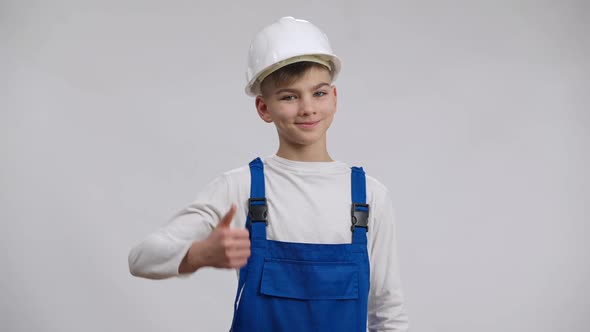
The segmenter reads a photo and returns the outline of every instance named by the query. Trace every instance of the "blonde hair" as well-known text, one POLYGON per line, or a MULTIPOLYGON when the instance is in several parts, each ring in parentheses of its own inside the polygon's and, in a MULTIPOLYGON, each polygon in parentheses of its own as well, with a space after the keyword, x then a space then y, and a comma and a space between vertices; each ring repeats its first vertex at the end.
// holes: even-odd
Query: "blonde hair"
POLYGON ((326 66, 316 62, 307 61, 303 61, 290 64, 275 71, 268 75, 260 84, 260 89, 263 95, 265 90, 269 87, 269 83, 275 88, 285 87, 293 83, 302 77, 306 73, 313 68, 327 70, 330 74, 332 80, 333 76, 333 72, 326 66))

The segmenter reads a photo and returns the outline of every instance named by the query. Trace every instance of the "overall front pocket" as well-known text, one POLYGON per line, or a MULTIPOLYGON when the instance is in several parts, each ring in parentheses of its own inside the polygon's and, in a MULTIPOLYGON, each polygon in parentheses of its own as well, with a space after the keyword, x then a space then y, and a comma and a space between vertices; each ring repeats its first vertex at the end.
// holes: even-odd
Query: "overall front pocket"
POLYGON ((323 262, 269 259, 265 259, 259 293, 270 296, 303 300, 353 300, 359 298, 359 270, 358 265, 352 262, 323 262))

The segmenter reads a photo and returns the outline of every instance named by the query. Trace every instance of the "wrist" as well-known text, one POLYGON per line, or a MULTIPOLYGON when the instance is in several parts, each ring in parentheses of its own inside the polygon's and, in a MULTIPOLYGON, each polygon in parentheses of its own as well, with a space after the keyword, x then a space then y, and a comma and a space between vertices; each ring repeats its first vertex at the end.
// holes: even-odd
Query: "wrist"
POLYGON ((206 249, 206 244, 204 239, 203 241, 193 242, 189 248, 181 263, 179 267, 179 273, 192 273, 203 267, 207 265, 205 260, 206 256, 204 253, 206 249))

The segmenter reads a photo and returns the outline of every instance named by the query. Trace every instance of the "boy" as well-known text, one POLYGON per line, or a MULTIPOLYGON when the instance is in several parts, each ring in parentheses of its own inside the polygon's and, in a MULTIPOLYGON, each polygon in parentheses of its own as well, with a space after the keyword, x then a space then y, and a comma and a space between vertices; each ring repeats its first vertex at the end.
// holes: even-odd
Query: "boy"
POLYGON ((340 70, 340 61, 332 52, 327 38, 317 27, 306 21, 285 17, 263 29, 257 34, 250 47, 246 93, 255 97, 255 106, 261 119, 276 126, 279 142, 277 154, 261 159, 257 158, 248 165, 222 174, 206 186, 194 202, 180 213, 167 225, 132 249, 129 255, 130 270, 133 275, 156 279, 191 273, 205 266, 240 269, 232 331, 365 331, 373 331, 407 331, 407 323, 399 281, 392 206, 388 190, 374 178, 366 176, 362 168, 350 167, 344 163, 332 160, 327 150, 326 133, 336 112, 337 90, 332 83, 340 70))

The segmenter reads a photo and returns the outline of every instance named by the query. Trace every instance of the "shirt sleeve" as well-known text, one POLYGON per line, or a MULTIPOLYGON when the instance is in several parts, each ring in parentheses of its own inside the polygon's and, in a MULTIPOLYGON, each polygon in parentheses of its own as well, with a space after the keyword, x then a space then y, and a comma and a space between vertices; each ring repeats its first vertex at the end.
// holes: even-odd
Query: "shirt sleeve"
POLYGON ((162 279, 180 275, 178 269, 181 262, 193 242, 206 239, 222 217, 229 210, 231 205, 228 180, 225 174, 211 181, 197 196, 191 204, 174 215, 167 224, 148 236, 142 241, 131 249, 128 257, 130 273, 135 276, 153 279, 162 279))
POLYGON ((408 331, 408 318, 405 310, 400 278, 395 225, 393 208, 389 191, 382 186, 382 193, 376 196, 371 211, 374 215, 372 219, 373 223, 369 225, 369 252, 371 273, 368 312, 368 328, 370 332, 403 331, 408 331))

